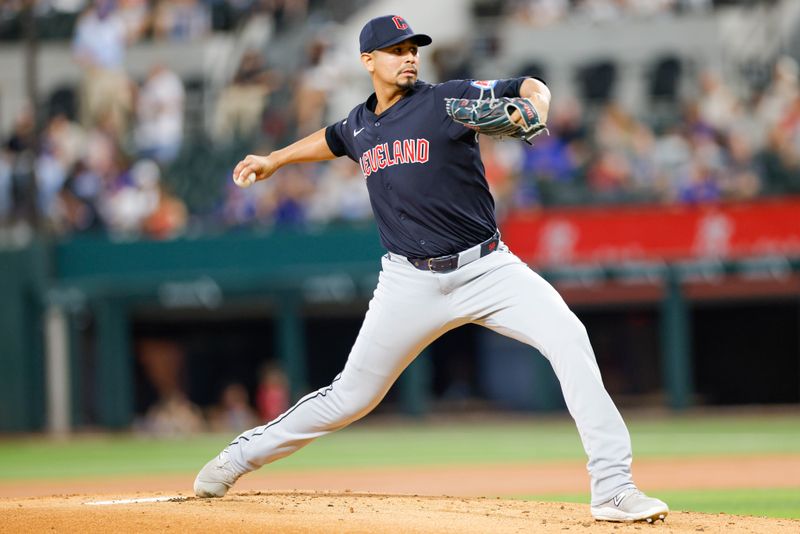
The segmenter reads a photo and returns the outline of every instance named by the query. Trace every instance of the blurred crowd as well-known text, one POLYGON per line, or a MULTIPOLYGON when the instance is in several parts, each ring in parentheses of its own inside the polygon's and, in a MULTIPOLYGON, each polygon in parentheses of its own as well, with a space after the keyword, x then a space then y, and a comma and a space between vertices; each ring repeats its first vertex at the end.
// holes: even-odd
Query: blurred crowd
MULTIPOLYGON (((305 132, 322 118, 306 106, 290 105, 286 110, 275 99, 275 93, 295 94, 313 105, 320 90, 311 87, 321 48, 313 44, 309 49, 309 63, 301 71, 287 76, 265 66, 261 51, 245 50, 232 80, 220 90, 211 114, 210 140, 213 153, 195 140, 185 144, 186 82, 156 59, 143 81, 133 80, 124 65, 129 44, 145 37, 178 39, 203 37, 208 30, 208 10, 222 1, 183 0, 164 2, 137 0, 75 1, 37 3, 37 9, 80 9, 71 38, 73 57, 83 76, 76 90, 52 95, 45 109, 35 110, 29 105, 20 109, 0 151, 0 227, 36 221, 58 234, 107 229, 114 236, 167 238, 184 233, 191 221, 205 227, 235 226, 251 222, 269 208, 264 197, 242 206, 239 198, 220 189, 232 160, 220 161, 223 145, 239 157, 255 142, 285 131, 288 122, 305 132), (272 99, 274 112, 271 129, 263 130, 264 114, 272 99), (37 131, 36 110, 44 124, 37 131)), ((270 16, 274 27, 276 20, 301 19, 308 3, 304 0, 224 1, 227 8, 254 16, 270 16)), ((11 13, 16 6, 3 4, 4 13, 11 13)))
MULTIPOLYGON (((506 209, 527 208, 538 205, 648 202, 671 203, 691 203, 749 199, 759 196, 800 194, 800 91, 797 62, 785 56, 776 63, 771 83, 746 98, 738 97, 716 72, 708 70, 701 73, 693 96, 669 107, 658 121, 646 121, 629 113, 619 103, 612 101, 596 108, 593 120, 586 120, 590 114, 576 99, 556 100, 549 119, 550 137, 537 137, 533 147, 512 143, 494 143, 489 140, 482 140, 488 178, 495 188, 500 205, 506 209)), ((649 119, 659 115, 651 106, 649 119)))
MULTIPOLYGON (((95 17, 112 13, 116 24, 128 43, 150 40, 189 41, 203 38, 213 31, 227 31, 236 28, 242 21, 260 13, 268 14, 280 22, 303 20, 308 10, 310 0, 67 0, 33 0, 33 12, 37 19, 39 39, 68 39, 81 25, 85 29, 96 22, 95 17)), ((3 0, 0 4, 0 40, 19 40, 24 34, 23 8, 32 0, 3 0)))
POLYGON ((262 364, 252 394, 244 384, 228 377, 215 377, 226 381, 218 391, 214 401, 202 407, 190 399, 188 383, 189 363, 186 349, 180 342, 165 338, 143 337, 135 343, 136 363, 141 380, 136 383, 142 388, 138 395, 144 403, 134 425, 135 430, 152 435, 168 437, 185 435, 203 431, 222 432, 237 432, 276 418, 289 407, 290 395, 288 378, 278 362, 270 360, 262 364))
MULTIPOLYGON (((228 179, 235 162, 248 153, 265 153, 340 118, 327 116, 328 104, 344 82, 328 57, 331 43, 321 38, 304 43, 304 58, 293 70, 269 65, 263 49, 244 50, 229 82, 216 93, 203 135, 186 137, 187 91, 185 81, 163 64, 154 64, 143 81, 132 80, 123 65, 128 44, 143 35, 184 37, 208 31, 209 9, 222 0, 161 2, 98 0, 86 6, 82 0, 50 0, 46 5, 83 9, 72 34, 72 53, 83 74, 74 107, 51 105, 37 141, 34 109, 21 109, 11 132, 4 133, 0 157, 0 226, 18 225, 32 214, 56 235, 101 230, 117 236, 161 238, 242 227, 302 226, 371 219, 371 209, 359 166, 345 158, 326 163, 297 166, 281 170, 275 179, 242 191, 228 179)), ((800 90, 798 65, 791 57, 777 59, 769 83, 744 91, 713 70, 704 70, 688 84, 693 88, 674 102, 653 103, 647 117, 636 116, 615 100, 590 103, 555 95, 549 121, 549 136, 538 136, 534 145, 480 138, 485 167, 501 218, 511 212, 548 206, 630 202, 695 203, 800 193, 800 90)), ((707 8, 709 1, 530 0, 510 3, 508 9, 533 11, 624 9, 638 12, 645 4, 665 10, 707 8)), ((242 11, 258 9, 272 17, 304 12, 310 5, 303 0, 223 2, 242 11)), ((435 53, 422 70, 430 69, 431 78, 444 79, 455 72, 435 53)), ((456 75, 470 77, 464 69, 456 75)))
POLYGON ((505 4, 504 12, 532 26, 543 27, 565 20, 583 20, 593 22, 617 20, 621 18, 636 18, 678 14, 695 14, 708 12, 717 4, 730 4, 736 2, 722 2, 710 0, 515 0, 505 4))
MULTIPOLYGON (((105 0, 104 4, 112 4, 130 43, 146 40, 192 40, 201 38, 213 31, 226 31, 234 29, 247 19, 259 13, 268 13, 282 27, 288 22, 305 20, 310 11, 325 2, 321 0, 105 0)), ((626 17, 645 17, 672 14, 694 14, 708 12, 717 6, 744 3, 753 4, 760 0, 473 0, 472 6, 476 14, 489 13, 511 16, 535 26, 544 26, 569 19, 599 22, 626 17)), ((76 26, 95 2, 91 0, 33 0, 33 11, 38 21, 39 37, 45 39, 61 39, 71 36, 76 26)), ((0 41, 17 40, 24 36, 23 9, 31 0, 3 0, 0 4, 0 41)))

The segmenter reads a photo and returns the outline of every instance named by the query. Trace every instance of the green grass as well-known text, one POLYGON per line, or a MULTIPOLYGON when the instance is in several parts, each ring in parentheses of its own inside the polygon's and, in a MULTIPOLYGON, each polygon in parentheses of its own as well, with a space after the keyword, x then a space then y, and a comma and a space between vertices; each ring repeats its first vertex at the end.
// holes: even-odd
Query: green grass
MULTIPOLYGON (((583 459, 584 455, 574 424, 569 419, 528 419, 519 421, 491 423, 408 423, 396 425, 359 424, 319 440, 296 454, 271 466, 274 470, 295 470, 337 468, 401 467, 405 466, 537 462, 583 459)), ((192 473, 226 444, 233 435, 205 435, 179 439, 156 439, 123 434, 79 436, 66 440, 51 440, 44 437, 0 439, 0 480, 49 478, 100 477, 135 474, 192 473)), ((629 421, 636 457, 665 457, 800 453, 800 415, 761 417, 687 417, 629 421)))
MULTIPOLYGON (((491 423, 433 422, 389 424, 362 423, 319 440, 292 456, 270 466, 269 470, 356 469, 435 465, 525 463, 585 459, 574 424, 568 418, 532 418, 491 423)), ((103 478, 128 475, 154 475, 171 473, 191 475, 230 440, 234 435, 203 435, 177 439, 157 439, 127 434, 75 435, 66 440, 55 440, 42 436, 0 439, 0 480, 71 478, 103 478)), ((759 416, 688 416, 652 419, 633 417, 628 421, 636 458, 800 454, 800 414, 759 416)), ((800 485, 796 489, 688 491, 656 492, 676 510, 768 516, 800 519, 800 485)), ((587 494, 554 495, 520 496, 532 500, 588 502, 587 494)))
MULTIPOLYGON (((671 510, 691 511, 709 513, 723 513, 741 515, 766 516, 766 517, 800 519, 800 487, 796 488, 764 489, 734 489, 714 490, 660 491, 653 494, 668 503, 671 510)), ((521 500, 587 503, 589 499, 588 494, 545 494, 518 496, 521 500)))

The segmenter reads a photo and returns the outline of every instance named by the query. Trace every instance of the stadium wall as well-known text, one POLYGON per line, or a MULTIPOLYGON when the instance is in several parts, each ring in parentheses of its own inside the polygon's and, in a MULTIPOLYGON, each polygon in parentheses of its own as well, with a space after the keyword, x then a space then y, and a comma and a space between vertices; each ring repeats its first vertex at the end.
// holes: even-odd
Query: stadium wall
MULTIPOLYGON (((3 348, 0 354, 0 431, 38 430, 53 422, 53 406, 63 407, 72 426, 88 423, 108 427, 128 427, 134 411, 134 319, 169 315, 178 324, 202 312, 208 321, 270 317, 274 326, 273 345, 262 350, 278 357, 296 397, 309 386, 307 323, 309 310, 327 309, 327 318, 360 317, 374 287, 382 251, 373 225, 305 232, 281 231, 260 235, 252 233, 167 241, 114 241, 104 237, 78 236, 52 246, 37 242, 20 249, 1 252, 4 275, 0 281, 0 320, 3 348), (62 316, 65 335, 60 348, 46 339, 45 317, 62 316), (65 377, 46 376, 45 368, 59 352, 65 354, 65 377), (91 403, 91 421, 82 420, 81 402, 91 403)), ((721 366, 712 359, 728 358, 737 348, 723 342, 708 344, 708 336, 696 331, 696 320, 712 321, 735 303, 762 302, 768 311, 785 301, 783 336, 791 340, 780 351, 792 353, 765 367, 779 370, 787 386, 778 401, 796 398, 800 373, 800 352, 790 337, 800 338, 790 319, 800 300, 800 256, 760 257, 729 260, 694 258, 672 261, 580 263, 545 266, 542 272, 580 315, 585 312, 607 316, 615 310, 649 309, 659 336, 652 347, 657 356, 632 349, 634 362, 645 359, 658 369, 651 373, 663 395, 657 402, 676 410, 715 399, 698 395, 694 382, 699 373, 721 366), (727 346, 727 353, 711 350, 716 346, 727 346)), ((482 361, 491 364, 506 360, 509 369, 520 365, 539 378, 520 382, 520 388, 536 390, 537 399, 516 404, 522 407, 555 409, 562 403, 552 380, 540 379, 545 369, 524 362, 530 358, 518 348, 479 336, 465 342, 476 344, 478 353, 504 354, 482 361)), ((408 413, 424 413, 432 371, 422 364, 414 367, 400 387, 400 403, 408 413)), ((526 249, 519 241, 524 226, 505 229, 512 247, 526 249)), ((743 391, 728 393, 725 402, 760 399, 743 391)), ((763 375, 752 390, 769 388, 774 376, 763 375)), ((600 365, 621 366, 615 347, 610 359, 600 365)), ((740 330, 757 339, 758 334, 743 321, 740 330)), ((505 383, 502 374, 490 376, 496 383, 505 383)), ((602 335, 603 321, 593 328, 602 335)))

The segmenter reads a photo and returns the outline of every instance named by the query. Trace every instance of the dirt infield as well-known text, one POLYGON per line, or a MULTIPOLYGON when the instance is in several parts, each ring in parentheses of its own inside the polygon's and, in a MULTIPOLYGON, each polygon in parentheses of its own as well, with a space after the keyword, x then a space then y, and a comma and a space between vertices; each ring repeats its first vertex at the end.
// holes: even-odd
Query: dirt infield
MULTIPOLYGON (((522 465, 460 466, 335 471, 279 472, 268 468, 240 479, 233 494, 221 500, 201 500, 190 497, 192 474, 104 479, 17 481, 0 481, 0 533, 56 531, 69 533, 106 531, 131 532, 235 532, 260 531, 297 533, 306 532, 501 532, 555 532, 620 533, 651 529, 673 533, 723 532, 730 533, 800 533, 800 521, 672 511, 665 523, 625 525, 593 522, 587 505, 527 502, 487 496, 588 491, 588 477, 581 461, 522 465), (176 501, 91 505, 86 503, 103 500, 166 498, 180 496, 176 501)), ((656 495, 658 490, 683 489, 795 487, 800 477, 800 455, 777 455, 764 457, 645 459, 635 462, 634 473, 639 484, 656 495)))
MULTIPOLYGON (((795 533, 800 531, 800 521, 680 512, 672 512, 665 522, 653 525, 604 523, 591 520, 587 505, 531 502, 483 498, 435 497, 430 496, 311 492, 267 493, 234 493, 221 500, 204 500, 188 497, 184 500, 95 506, 86 503, 98 498, 78 495, 7 500, 0 501, 0 532, 96 532, 112 530, 118 532, 255 532, 307 533, 314 532, 361 533, 389 532, 416 533, 482 533, 555 532, 618 533, 643 531, 671 533, 724 532, 729 534, 748 533, 795 533)), ((126 498, 150 497, 154 494, 135 494, 126 498)))

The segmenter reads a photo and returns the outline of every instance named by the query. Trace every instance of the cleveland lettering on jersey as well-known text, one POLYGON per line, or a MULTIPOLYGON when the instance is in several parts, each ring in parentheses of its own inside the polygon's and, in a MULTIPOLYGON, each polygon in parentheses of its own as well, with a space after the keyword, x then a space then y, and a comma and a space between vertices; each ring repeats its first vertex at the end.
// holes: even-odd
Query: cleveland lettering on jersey
POLYGON ((475 132, 447 118, 445 98, 477 98, 486 87, 492 86, 496 97, 517 96, 524 77, 481 82, 478 88, 469 80, 451 80, 436 85, 417 80, 394 105, 376 114, 378 101, 375 93, 351 110, 347 117, 347 124, 341 121, 328 126, 324 132, 328 147, 334 156, 347 156, 360 167, 376 217, 382 244, 390 252, 407 257, 420 258, 443 256, 463 251, 490 238, 497 229, 493 201, 480 157, 480 151, 475 132), (395 208, 402 202, 402 211, 395 208))
POLYGON ((358 160, 365 178, 369 177, 371 174, 387 167, 404 164, 421 163, 427 163, 430 155, 429 142, 426 138, 396 140, 390 144, 386 143, 379 144, 364 152, 358 160))

